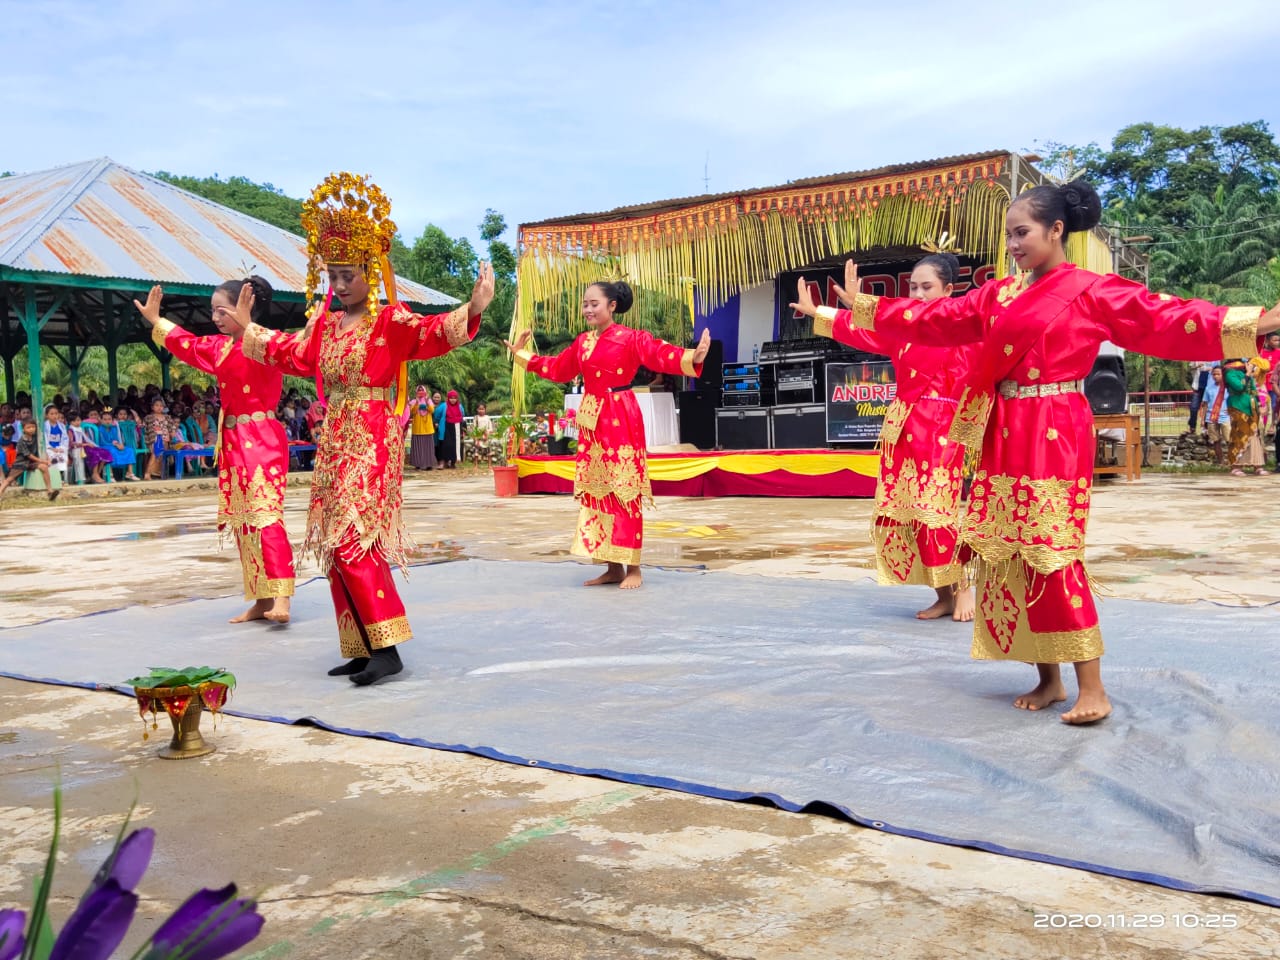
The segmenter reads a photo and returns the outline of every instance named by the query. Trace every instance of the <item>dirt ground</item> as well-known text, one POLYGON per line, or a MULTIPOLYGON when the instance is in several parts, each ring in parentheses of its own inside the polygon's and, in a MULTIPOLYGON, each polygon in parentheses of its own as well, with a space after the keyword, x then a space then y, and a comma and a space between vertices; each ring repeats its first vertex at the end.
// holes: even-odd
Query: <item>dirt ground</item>
MULTIPOLYGON (((260 899, 268 925, 242 956, 374 958, 712 958, 1273 957, 1280 942, 1280 910, 878 833, 842 822, 296 727, 225 717, 216 733, 218 752, 197 761, 157 760, 155 740, 144 742, 133 702, 115 694, 0 679, 0 906, 24 906, 50 840, 52 784, 60 777, 65 793, 62 857, 55 882, 57 920, 67 915, 135 799, 135 821, 158 830, 157 854, 145 879, 133 943, 194 889, 234 881, 260 899)), ((214 548, 212 483, 198 480, 69 493, 52 506, 6 499, 0 514, 0 627, 195 596, 227 597, 229 616, 240 605, 238 561, 214 548)), ((1090 530, 1090 571, 1113 595, 1171 602, 1205 599, 1252 606, 1275 601, 1280 479, 1147 474, 1139 483, 1110 482, 1096 487, 1090 530)), ((778 577, 865 578, 871 569, 867 500, 661 499, 647 524, 645 562, 778 577)), ((567 497, 494 498, 488 474, 431 473, 407 478, 405 513, 426 560, 464 557, 565 560, 575 508, 567 497)), ((286 521, 300 535, 306 488, 290 487, 286 521)), ((903 591, 904 602, 927 604, 930 590, 903 591)), ((415 645, 424 656, 431 631, 420 629, 415 645)))

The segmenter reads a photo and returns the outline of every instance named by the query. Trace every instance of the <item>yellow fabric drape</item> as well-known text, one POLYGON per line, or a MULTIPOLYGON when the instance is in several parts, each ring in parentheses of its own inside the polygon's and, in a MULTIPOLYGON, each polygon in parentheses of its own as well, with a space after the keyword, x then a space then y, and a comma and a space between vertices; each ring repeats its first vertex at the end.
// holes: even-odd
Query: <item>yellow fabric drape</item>
MULTIPOLYGON (((651 457, 646 461, 650 481, 684 481, 717 469, 736 474, 757 475, 779 470, 806 476, 817 476, 847 471, 866 477, 878 476, 879 455, 874 453, 859 454, 837 453, 826 454, 808 453, 769 455, 743 453, 715 456, 651 457)), ((534 460, 526 458, 515 458, 519 477, 547 474, 561 479, 573 481, 575 473, 575 461, 567 459, 534 460)))

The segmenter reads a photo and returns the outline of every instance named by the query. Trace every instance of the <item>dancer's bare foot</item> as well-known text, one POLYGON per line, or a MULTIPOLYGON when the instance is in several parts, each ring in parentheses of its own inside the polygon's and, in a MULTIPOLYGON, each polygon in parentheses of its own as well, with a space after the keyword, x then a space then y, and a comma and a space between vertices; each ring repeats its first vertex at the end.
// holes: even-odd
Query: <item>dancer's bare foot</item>
POLYGON ((629 565, 627 569, 626 575, 619 584, 620 588, 625 590, 639 588, 642 584, 642 575, 639 565, 629 565))
POLYGON ((1032 690, 1014 699, 1014 706, 1025 710, 1036 711, 1042 709, 1054 703, 1064 701, 1066 697, 1065 689, 1060 680, 1039 684, 1032 690))
POLYGON ((291 602, 289 597, 280 597, 275 599, 271 607, 263 614, 264 618, 274 623, 281 624, 287 624, 290 620, 290 612, 291 602))
POLYGON ((255 620, 264 619, 272 604, 272 600, 257 600, 249 609, 242 614, 229 620, 229 623, 240 623, 255 620))
POLYGON ((922 620, 934 620, 953 614, 955 603, 950 587, 935 588, 937 595, 937 600, 930 606, 917 612, 916 618, 922 620))
POLYGON ((1109 699, 1103 691, 1082 691, 1078 697, 1076 702, 1061 718, 1064 723, 1075 725, 1087 725, 1103 719, 1109 715, 1112 709, 1109 699))
POLYGON ((599 576, 588 580, 584 582, 584 586, 590 586, 616 584, 622 583, 624 578, 624 567, 620 564, 610 562, 605 572, 599 576))
POLYGON ((964 588, 956 591, 954 595, 955 599, 955 608, 952 614, 952 619, 957 622, 973 622, 975 615, 975 592, 973 588, 964 588))
POLYGON ((1039 678, 1039 682, 1034 689, 1014 699, 1014 706, 1020 709, 1035 711, 1041 710, 1053 703, 1064 701, 1066 696, 1058 664, 1036 663, 1039 678))

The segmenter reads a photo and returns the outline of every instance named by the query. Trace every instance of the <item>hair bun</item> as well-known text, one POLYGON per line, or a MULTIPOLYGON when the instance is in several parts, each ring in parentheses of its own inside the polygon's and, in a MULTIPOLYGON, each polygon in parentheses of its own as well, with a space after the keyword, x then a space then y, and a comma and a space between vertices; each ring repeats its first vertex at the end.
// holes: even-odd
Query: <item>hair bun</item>
POLYGON ((1066 215, 1066 227, 1072 232, 1090 229, 1101 221, 1101 201, 1094 187, 1085 179, 1076 179, 1060 188, 1066 215))
POLYGON ((620 280, 612 283, 612 297, 615 301, 615 314, 624 314, 630 309, 634 301, 633 291, 626 282, 620 280))

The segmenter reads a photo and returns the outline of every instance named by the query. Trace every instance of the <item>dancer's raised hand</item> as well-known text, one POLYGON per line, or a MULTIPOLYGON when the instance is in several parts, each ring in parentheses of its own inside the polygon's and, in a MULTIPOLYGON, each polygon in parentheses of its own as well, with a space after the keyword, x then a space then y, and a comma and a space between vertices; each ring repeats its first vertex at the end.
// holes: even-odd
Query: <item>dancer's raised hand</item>
POLYGON ((848 309, 853 309, 856 295, 859 290, 858 268, 855 262, 851 259, 845 261, 845 279, 844 286, 833 284, 834 289, 840 302, 848 309))
POLYGON ((791 308, 796 311, 810 317, 816 317, 817 311, 805 279, 802 275, 798 280, 798 301, 791 304, 791 308))
POLYGON ((524 349, 529 343, 532 337, 532 330, 525 329, 518 335, 514 344, 508 340, 503 340, 504 344, 509 351, 514 354, 524 349))
POLYGON ((469 312, 472 317, 481 314, 493 300, 495 289, 495 280, 492 265, 487 261, 481 261, 477 276, 469 302, 469 312))
POLYGON ((162 287, 157 284, 150 289, 145 305, 136 299, 132 301, 142 317, 149 326, 154 326, 161 318, 162 287))
POLYGON ((251 283, 245 282, 241 287, 232 319, 235 325, 242 331, 247 329, 252 320, 252 310, 256 300, 251 283))
POLYGON ((709 328, 704 328, 700 339, 694 351, 692 361, 695 365, 702 363, 705 359, 710 348, 711 338, 709 328))

